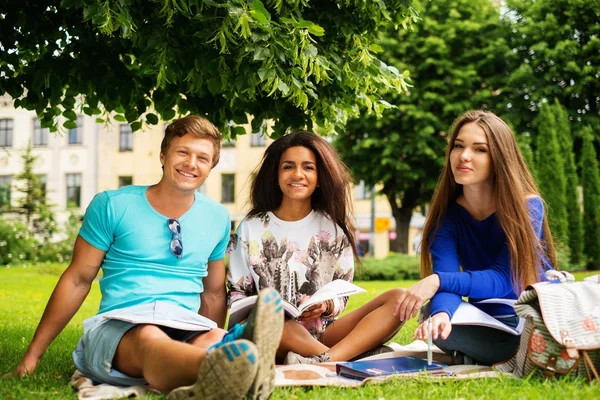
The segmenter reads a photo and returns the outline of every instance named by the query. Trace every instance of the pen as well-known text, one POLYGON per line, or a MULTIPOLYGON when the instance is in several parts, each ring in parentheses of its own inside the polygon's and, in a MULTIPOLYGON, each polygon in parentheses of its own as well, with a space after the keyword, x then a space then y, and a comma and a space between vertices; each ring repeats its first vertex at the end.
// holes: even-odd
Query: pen
POLYGON ((433 341, 432 334, 432 321, 431 316, 429 316, 428 321, 428 340, 427 355, 427 359, 428 365, 432 365, 432 345, 433 347, 432 339, 433 341))

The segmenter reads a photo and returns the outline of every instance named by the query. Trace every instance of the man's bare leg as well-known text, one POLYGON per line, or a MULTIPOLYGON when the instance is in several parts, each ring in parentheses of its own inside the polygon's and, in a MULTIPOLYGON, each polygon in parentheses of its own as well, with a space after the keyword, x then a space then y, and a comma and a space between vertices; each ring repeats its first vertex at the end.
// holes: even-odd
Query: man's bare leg
POLYGON ((113 367, 124 374, 134 377, 143 377, 151 387, 161 391, 166 392, 180 386, 189 385, 196 382, 201 363, 205 360, 207 348, 221 339, 225 333, 221 330, 212 330, 197 336, 189 344, 173 340, 158 327, 151 325, 141 325, 132 329, 125 334, 120 342, 113 360, 113 367))

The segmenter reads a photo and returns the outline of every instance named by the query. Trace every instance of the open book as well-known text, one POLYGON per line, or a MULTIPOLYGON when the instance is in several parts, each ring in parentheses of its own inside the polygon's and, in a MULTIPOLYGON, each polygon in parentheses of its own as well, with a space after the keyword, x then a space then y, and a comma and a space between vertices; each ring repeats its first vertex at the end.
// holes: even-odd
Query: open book
MULTIPOLYGON (((485 326, 507 332, 514 335, 520 335, 524 327, 525 320, 521 318, 517 327, 513 328, 505 324, 476 307, 472 304, 463 301, 455 312, 451 320, 452 325, 476 325, 485 326)), ((495 298, 478 301, 477 304, 502 304, 512 306, 516 300, 495 298)))
MULTIPOLYGON (((361 293, 366 291, 358 286, 350 282, 341 279, 337 279, 324 285, 317 291, 306 301, 297 307, 287 301, 283 301, 284 309, 286 315, 292 318, 296 318, 311 306, 331 299, 348 296, 355 294, 361 293)), ((232 303, 230 310, 229 322, 228 326, 230 327, 246 319, 257 299, 256 294, 236 301, 232 303)))

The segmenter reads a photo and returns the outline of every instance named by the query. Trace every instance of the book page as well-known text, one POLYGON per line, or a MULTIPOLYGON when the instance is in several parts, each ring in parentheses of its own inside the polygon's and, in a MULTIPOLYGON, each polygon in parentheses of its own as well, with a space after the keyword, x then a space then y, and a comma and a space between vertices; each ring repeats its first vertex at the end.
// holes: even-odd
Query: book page
MULTIPOLYGON (((485 326, 507 332, 516 335, 520 334, 524 325, 524 321, 522 318, 517 328, 514 329, 508 326, 469 303, 462 301, 451 320, 452 325, 474 325, 485 326)), ((480 303, 488 302, 484 300, 480 303)), ((498 300, 506 300, 504 299, 495 299, 498 300)))
POLYGON ((199 315, 200 319, 196 321, 182 321, 174 319, 156 319, 151 316, 123 315, 108 315, 103 318, 125 321, 134 324, 147 324, 171 327, 171 328, 189 331, 206 331, 217 327, 216 323, 206 318, 199 315))
POLYGON ((323 302, 327 300, 351 295, 365 292, 367 291, 354 284, 345 280, 337 279, 323 286, 317 291, 305 302, 298 307, 301 313, 311 306, 315 304, 323 302))

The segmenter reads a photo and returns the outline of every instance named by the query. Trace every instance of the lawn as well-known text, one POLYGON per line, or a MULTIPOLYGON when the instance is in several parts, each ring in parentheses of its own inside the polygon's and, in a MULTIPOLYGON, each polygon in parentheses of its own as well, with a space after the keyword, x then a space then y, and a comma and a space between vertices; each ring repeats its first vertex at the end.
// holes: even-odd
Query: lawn
MULTIPOLYGON (((455 399, 571 399, 575 398, 588 399, 600 397, 600 384, 590 385, 581 380, 536 380, 499 379, 461 381, 429 382, 425 380, 406 380, 354 389, 326 388, 305 388, 277 389, 271 399, 338 399, 396 399, 400 398, 455 399)), ((0 267, 0 376, 10 372, 21 358, 32 336, 50 294, 64 266, 60 265, 40 265, 33 267, 0 267)), ((96 282, 87 300, 68 326, 50 347, 33 376, 21 379, 0 377, 0 399, 76 399, 75 393, 67 383, 74 369, 71 353, 82 331, 82 321, 95 313, 99 303, 99 288, 96 282)), ((409 287, 412 281, 391 282, 372 281, 357 283, 368 291, 364 294, 353 296, 349 303, 349 309, 355 308, 388 289, 395 287, 409 287)), ((409 343, 416 323, 413 319, 393 340, 402 344, 409 343)), ((147 398, 160 399, 165 396, 153 395, 147 398)), ((579 273, 578 281, 586 274, 579 273)))

